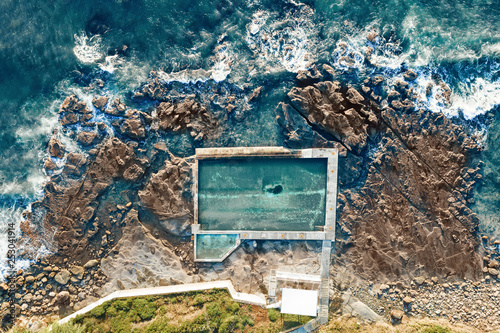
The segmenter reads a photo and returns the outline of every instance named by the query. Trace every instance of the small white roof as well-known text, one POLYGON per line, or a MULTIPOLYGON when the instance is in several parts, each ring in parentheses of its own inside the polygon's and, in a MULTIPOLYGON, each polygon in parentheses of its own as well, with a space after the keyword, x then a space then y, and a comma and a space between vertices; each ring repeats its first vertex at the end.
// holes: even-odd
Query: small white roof
POLYGON ((290 314, 311 316, 315 317, 317 316, 318 294, 318 290, 304 290, 287 288, 283 288, 282 291, 281 309, 281 313, 290 314))

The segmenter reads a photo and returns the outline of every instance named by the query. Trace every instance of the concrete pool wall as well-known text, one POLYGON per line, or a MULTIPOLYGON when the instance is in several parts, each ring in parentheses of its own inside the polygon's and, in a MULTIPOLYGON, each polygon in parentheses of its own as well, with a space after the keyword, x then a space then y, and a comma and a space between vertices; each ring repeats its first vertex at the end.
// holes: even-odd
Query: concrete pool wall
POLYGON ((251 240, 263 239, 268 240, 328 240, 333 241, 335 236, 335 227, 337 192, 337 176, 338 154, 337 149, 329 149, 317 148, 297 150, 280 147, 238 147, 234 148, 206 148, 196 149, 195 163, 193 165, 193 175, 194 179, 192 188, 194 204, 194 223, 192 227, 195 257, 195 261, 208 262, 221 262, 233 251, 237 248, 241 241, 246 239, 251 240), (199 205, 200 200, 199 191, 199 161, 206 159, 214 160, 218 159, 265 158, 296 158, 313 159, 317 158, 326 159, 326 189, 324 209, 324 224, 315 227, 315 231, 307 230, 235 230, 231 229, 217 230, 204 230, 203 226, 199 224, 199 216, 200 212, 199 205), (216 258, 209 258, 205 255, 198 255, 197 240, 197 235, 223 235, 226 234, 238 235, 236 245, 223 255, 216 258))

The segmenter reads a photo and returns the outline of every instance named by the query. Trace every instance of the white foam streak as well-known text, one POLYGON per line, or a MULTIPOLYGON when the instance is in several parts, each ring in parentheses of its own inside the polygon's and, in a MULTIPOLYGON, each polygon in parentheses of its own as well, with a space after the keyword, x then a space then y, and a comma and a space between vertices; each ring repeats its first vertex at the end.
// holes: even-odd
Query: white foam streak
POLYGON ((74 35, 75 41, 75 47, 73 48, 73 52, 80 62, 86 64, 90 64, 94 63, 103 58, 103 53, 101 43, 102 40, 100 35, 95 35, 90 38, 84 32, 79 33, 74 35))
POLYGON ((186 69, 179 71, 168 73, 161 71, 158 72, 160 79, 166 82, 178 82, 186 84, 201 82, 205 82, 209 80, 213 80, 216 82, 221 82, 227 79, 227 78, 231 72, 231 66, 235 55, 230 50, 230 44, 226 42, 219 44, 215 49, 212 59, 213 64, 211 68, 207 70, 203 69, 186 69))
POLYGON ((452 89, 449 98, 445 98, 447 87, 437 83, 428 75, 420 74, 415 82, 414 87, 424 106, 431 111, 444 113, 448 117, 455 117, 462 113, 465 119, 472 119, 487 112, 500 104, 500 81, 490 81, 482 77, 478 77, 461 83, 456 87, 452 89))
POLYGON ((267 70, 271 73, 274 66, 273 62, 277 62, 286 70, 294 73, 311 67, 315 60, 313 55, 316 43, 313 36, 317 33, 310 19, 313 12, 308 6, 300 4, 296 13, 290 14, 280 17, 278 13, 265 12, 261 10, 254 13, 251 21, 247 26, 247 32, 246 41, 248 46, 252 50, 256 57, 260 58, 260 63, 264 64, 268 63, 267 70))
POLYGON ((500 82, 491 82, 482 78, 478 78, 470 83, 461 83, 457 90, 457 92, 452 95, 452 108, 446 112, 450 115, 457 115, 459 111, 462 111, 466 119, 471 119, 490 110, 497 105, 500 104, 500 82))
MULTIPOLYGON (((21 221, 22 209, 18 207, 2 207, 0 210, 0 221, 3 221, 0 225, 0 281, 4 281, 5 277, 12 272, 16 272, 20 269, 25 269, 29 266, 30 262, 29 260, 15 260, 15 263, 13 269, 9 266, 7 255, 9 249, 8 234, 7 229, 9 229, 9 224, 13 224, 14 226, 16 236, 13 239, 17 241, 19 238, 19 222, 21 221)), ((14 249, 17 249, 18 244, 14 243, 15 244, 14 249)), ((18 254, 16 250, 16 259, 18 254)))

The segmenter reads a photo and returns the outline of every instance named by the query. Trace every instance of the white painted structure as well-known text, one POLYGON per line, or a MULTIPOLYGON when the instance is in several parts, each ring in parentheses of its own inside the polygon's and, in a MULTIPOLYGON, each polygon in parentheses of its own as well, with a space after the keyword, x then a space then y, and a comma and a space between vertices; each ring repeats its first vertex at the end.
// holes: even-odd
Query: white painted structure
POLYGON ((281 313, 287 314, 302 315, 317 317, 318 297, 318 290, 303 290, 299 289, 283 288, 282 291, 281 309, 281 313))

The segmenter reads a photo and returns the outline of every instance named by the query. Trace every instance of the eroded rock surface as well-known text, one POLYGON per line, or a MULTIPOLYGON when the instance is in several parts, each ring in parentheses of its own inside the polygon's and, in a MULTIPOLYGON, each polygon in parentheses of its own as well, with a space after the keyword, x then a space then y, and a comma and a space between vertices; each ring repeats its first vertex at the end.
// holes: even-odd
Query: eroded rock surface
MULTIPOLYGON (((480 251, 477 233, 478 219, 468 206, 473 202, 472 191, 477 182, 481 180, 478 155, 481 150, 476 137, 468 135, 466 129, 453 123, 441 114, 415 110, 416 95, 408 82, 398 81, 385 94, 381 89, 379 77, 365 80, 361 92, 351 87, 343 87, 337 82, 320 82, 302 88, 296 87, 288 93, 292 105, 283 104, 277 109, 278 119, 290 143, 299 145, 302 140, 326 147, 346 147, 340 150, 339 169, 339 191, 337 227, 337 247, 344 261, 366 279, 409 279, 415 275, 432 274, 476 278, 481 271, 480 251), (381 95, 387 96, 387 106, 382 108, 381 95), (305 123, 294 114, 295 110, 304 118, 305 123)), ((411 73, 406 74, 407 81, 413 81, 416 77, 411 73)))
POLYGON ((165 131, 171 131, 178 132, 187 130, 194 139, 201 139, 207 135, 214 136, 217 128, 217 121, 213 115, 202 105, 193 99, 187 99, 179 103, 167 102, 161 102, 157 108, 157 118, 159 129, 165 131))
POLYGON ((158 172, 152 175, 143 190, 139 191, 139 196, 141 200, 141 205, 155 214, 160 220, 163 226, 169 231, 176 234, 185 234, 192 221, 193 202, 186 197, 190 191, 191 177, 191 167, 186 159, 177 158, 171 155, 171 159, 166 161, 163 168, 158 172))
POLYGON ((348 189, 339 195, 341 214, 338 220, 340 234, 349 235, 344 243, 341 236, 339 242, 360 272, 368 277, 374 277, 375 270, 387 277, 396 278, 401 275, 415 276, 423 273, 445 275, 476 277, 480 269, 480 258, 477 250, 478 244, 477 233, 478 219, 468 207, 474 186, 479 177, 477 168, 470 168, 468 163, 479 148, 472 140, 463 135, 463 130, 441 115, 422 111, 402 115, 391 109, 386 109, 383 114, 384 119, 390 127, 386 131, 371 164, 365 185, 359 190, 348 189), (426 129, 420 132, 421 125, 426 129))
MULTIPOLYGON (((83 156, 74 153, 68 154, 68 161, 63 172, 70 176, 77 176, 74 180, 67 179, 58 183, 57 179, 45 184, 45 191, 43 199, 33 204, 35 215, 41 212, 45 213, 41 220, 33 221, 35 216, 31 217, 32 225, 42 225, 48 230, 54 231, 54 238, 59 254, 74 259, 87 259, 90 253, 89 245, 97 248, 100 244, 96 243, 97 236, 103 237, 104 230, 96 230, 105 226, 95 221, 95 211, 99 209, 102 194, 119 178, 133 180, 137 179, 142 175, 142 171, 147 165, 148 161, 144 158, 138 159, 132 145, 128 145, 116 138, 106 140, 101 146, 95 159, 89 164, 83 156), (80 169, 86 165, 85 173, 80 169)), ((30 230, 30 224, 26 222, 22 225, 25 231, 30 230)))
POLYGON ((370 128, 375 128, 378 124, 378 119, 376 113, 378 110, 376 105, 371 105, 358 91, 351 87, 346 90, 342 89, 339 82, 326 81, 317 83, 312 86, 308 86, 304 88, 293 88, 288 94, 293 105, 307 120, 313 126, 317 126, 333 136, 335 140, 340 142, 349 150, 358 153, 360 153, 366 145, 370 128))

